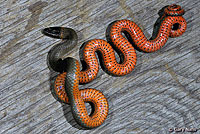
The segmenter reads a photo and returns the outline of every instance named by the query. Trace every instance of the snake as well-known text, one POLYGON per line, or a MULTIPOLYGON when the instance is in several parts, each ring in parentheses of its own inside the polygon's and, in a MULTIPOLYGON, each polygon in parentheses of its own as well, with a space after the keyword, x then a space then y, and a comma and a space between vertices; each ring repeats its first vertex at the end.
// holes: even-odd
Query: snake
POLYGON ((156 34, 152 34, 152 38, 148 39, 146 37, 138 25, 132 21, 126 19, 114 21, 109 27, 108 37, 108 41, 101 39, 93 39, 86 42, 81 49, 81 61, 84 66, 82 64, 82 70, 80 70, 80 65, 79 61, 74 58, 70 57, 64 58, 64 55, 77 45, 78 38, 77 34, 73 29, 64 27, 48 27, 42 30, 43 34, 53 38, 62 39, 62 42, 58 44, 51 49, 48 54, 48 64, 54 71, 61 72, 56 78, 54 84, 54 89, 55 93, 60 100, 66 103, 70 104, 73 117, 79 125, 85 128, 94 128, 100 126, 104 122, 108 115, 109 106, 106 98, 103 93, 98 90, 90 88, 84 89, 79 89, 79 84, 84 84, 90 82, 95 79, 98 73, 99 69, 99 63, 95 52, 100 53, 102 68, 108 73, 114 76, 123 76, 128 74, 133 71, 136 65, 136 52, 134 46, 140 50, 147 53, 156 51, 162 48, 166 43, 169 37, 173 38, 181 36, 185 32, 187 25, 186 20, 181 16, 184 15, 184 10, 179 5, 173 4, 164 8, 164 12, 161 17, 160 22, 156 29, 156 34), (86 102, 94 104, 94 109, 92 113, 88 114, 85 104, 86 102), (118 62, 114 51, 119 52, 120 58, 120 62, 118 62))

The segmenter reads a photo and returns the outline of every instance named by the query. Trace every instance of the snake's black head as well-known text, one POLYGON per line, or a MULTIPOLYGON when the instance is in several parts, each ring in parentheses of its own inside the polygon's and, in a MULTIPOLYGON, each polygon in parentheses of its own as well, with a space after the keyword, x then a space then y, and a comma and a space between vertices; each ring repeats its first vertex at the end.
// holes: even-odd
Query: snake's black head
POLYGON ((54 38, 60 39, 64 39, 77 40, 77 38, 78 38, 76 33, 73 29, 69 28, 61 27, 50 27, 43 29, 42 32, 44 35, 54 38))
POLYGON ((44 35, 54 38, 61 39, 62 38, 61 35, 62 37, 61 32, 61 28, 63 27, 50 27, 43 29, 42 32, 44 35))

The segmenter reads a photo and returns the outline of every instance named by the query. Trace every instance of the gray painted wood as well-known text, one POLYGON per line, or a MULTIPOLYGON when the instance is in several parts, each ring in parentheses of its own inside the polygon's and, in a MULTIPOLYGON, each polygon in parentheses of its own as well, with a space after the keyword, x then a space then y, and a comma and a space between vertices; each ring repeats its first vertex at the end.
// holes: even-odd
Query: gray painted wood
POLYGON ((39 1, 37 0, 12 0, 8 1, 2 0, 0 3, 0 38, 1 38, 0 49, 0 133, 7 134, 20 133, 48 133, 53 134, 57 133, 94 134, 100 133, 105 134, 116 133, 147 134, 152 133, 165 134, 169 133, 169 128, 179 127, 184 128, 200 128, 200 37, 200 16, 199 12, 200 6, 200 2, 193 0, 139 0, 135 1, 131 0, 83 0, 79 1, 67 0, 50 1, 44 0, 39 1), (113 77, 100 70, 97 79, 86 85, 80 85, 80 89, 89 87, 101 90, 108 99, 109 105, 109 113, 108 117, 102 126, 91 130, 81 130, 74 121, 72 117, 69 105, 62 104, 53 97, 50 89, 51 82, 56 74, 48 69, 46 58, 48 51, 60 41, 46 37, 41 34, 41 29, 50 26, 64 26, 73 28, 77 31, 79 39, 78 46, 68 53, 67 56, 72 56, 79 59, 79 48, 85 41, 96 38, 105 39, 105 32, 108 25, 115 20, 124 19, 128 19, 137 23, 142 29, 147 37, 151 36, 153 30, 153 26, 158 16, 158 11, 163 7, 173 3, 179 4, 184 8, 186 12, 184 16, 188 23, 187 31, 181 37, 175 38, 170 38, 165 46, 160 50, 154 53, 145 53, 137 51, 137 65, 134 71, 130 74, 123 77, 113 77))

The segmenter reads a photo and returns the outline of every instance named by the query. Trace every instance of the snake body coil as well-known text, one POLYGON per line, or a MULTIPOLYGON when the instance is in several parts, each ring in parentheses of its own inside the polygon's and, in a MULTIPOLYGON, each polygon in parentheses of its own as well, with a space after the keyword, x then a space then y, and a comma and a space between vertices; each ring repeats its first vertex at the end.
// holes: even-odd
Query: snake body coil
POLYGON ((55 27, 45 28, 43 31, 44 34, 55 38, 63 39, 63 41, 52 49, 48 54, 49 64, 52 69, 59 72, 64 72, 61 74, 59 74, 55 81, 55 85, 54 88, 57 95, 63 102, 70 103, 73 115, 76 121, 82 126, 88 128, 93 128, 98 126, 102 124, 106 118, 108 114, 108 103, 106 99, 103 94, 99 91, 94 89, 85 89, 79 90, 78 87, 79 83, 87 83, 93 80, 97 75, 99 69, 99 65, 95 53, 97 51, 101 53, 103 61, 103 66, 108 73, 117 76, 122 76, 127 74, 131 72, 134 68, 136 64, 136 55, 135 50, 131 43, 122 35, 122 32, 126 32, 130 37, 131 41, 141 50, 145 52, 153 52, 161 48, 167 41, 169 37, 177 37, 181 35, 185 32, 186 28, 186 22, 182 15, 184 14, 184 10, 180 6, 173 4, 164 9, 164 14, 160 23, 160 26, 155 36, 150 40, 147 39, 142 31, 134 22, 127 20, 121 20, 114 22, 110 28, 109 39, 114 48, 116 48, 123 54, 121 63, 117 62, 114 51, 112 47, 109 43, 104 40, 100 39, 96 39, 88 41, 84 46, 82 50, 82 57, 86 65, 86 69, 81 71, 80 70, 79 62, 72 58, 68 58, 64 59, 63 56, 66 52, 77 44, 77 36, 75 31, 69 28, 55 27), (92 115, 88 115, 87 111, 85 107, 85 102, 91 102, 95 105, 95 109, 92 115))

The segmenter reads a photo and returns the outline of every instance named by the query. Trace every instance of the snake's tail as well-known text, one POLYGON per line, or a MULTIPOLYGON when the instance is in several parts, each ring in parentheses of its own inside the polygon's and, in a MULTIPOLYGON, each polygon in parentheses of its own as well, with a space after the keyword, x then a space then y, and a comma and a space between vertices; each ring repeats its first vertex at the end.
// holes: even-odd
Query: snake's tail
POLYGON ((169 36, 172 37, 172 38, 181 36, 185 31, 187 27, 187 25, 186 20, 181 16, 184 15, 185 12, 183 8, 181 8, 181 6, 174 4, 173 4, 169 6, 164 9, 164 12, 165 16, 171 16, 173 24, 172 25, 171 30, 169 36))
POLYGON ((160 22, 160 24, 156 31, 157 33, 154 32, 155 36, 154 34, 151 39, 147 39, 146 37, 139 26, 133 22, 128 20, 123 20, 115 22, 111 27, 109 37, 112 43, 115 44, 121 44, 122 40, 126 40, 124 36, 121 33, 125 31, 130 35, 131 42, 132 42, 141 50, 145 52, 153 52, 158 50, 165 45, 169 37, 177 37, 181 35, 185 32, 186 28, 186 22, 184 18, 182 16, 184 13, 184 11, 180 6, 176 5, 171 5, 164 9, 164 16, 160 22))
POLYGON ((186 20, 182 17, 180 17, 176 19, 173 24, 169 35, 172 39, 173 38, 181 36, 185 31, 187 27, 187 25, 186 20))

